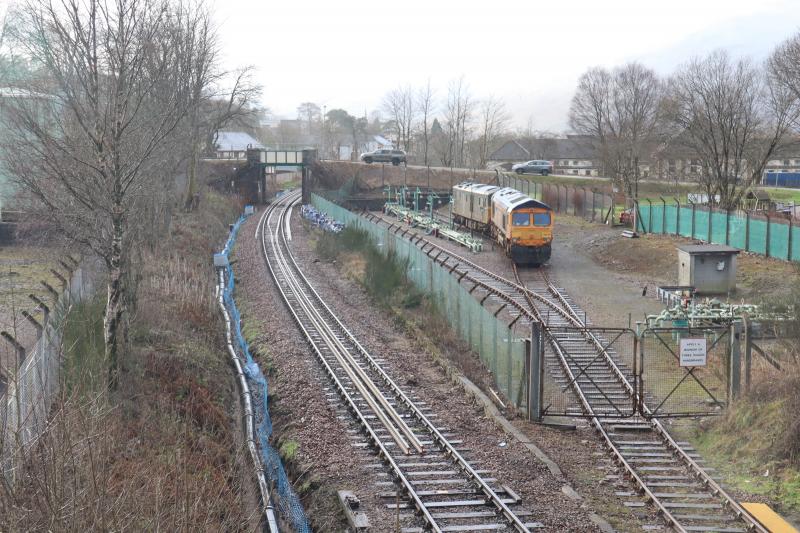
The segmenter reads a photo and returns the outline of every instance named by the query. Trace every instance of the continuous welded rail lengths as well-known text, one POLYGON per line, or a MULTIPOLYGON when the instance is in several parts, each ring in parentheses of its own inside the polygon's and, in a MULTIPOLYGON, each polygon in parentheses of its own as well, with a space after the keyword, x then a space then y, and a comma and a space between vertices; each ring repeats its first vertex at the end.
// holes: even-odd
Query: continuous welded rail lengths
MULTIPOLYGON (((429 451, 423 456, 419 432, 431 437, 435 452, 455 463, 459 473, 485 499, 477 501, 476 505, 490 504, 508 525, 518 531, 528 531, 527 527, 472 466, 464 459, 459 451, 396 384, 358 342, 319 296, 305 277, 293 258, 286 239, 287 215, 291 206, 299 202, 299 195, 291 194, 269 207, 259 221, 263 252, 268 267, 295 321, 309 342, 340 395, 386 463, 413 505, 425 521, 426 527, 434 531, 442 531, 437 517, 430 508, 446 507, 448 502, 423 501, 423 496, 453 493, 446 491, 418 491, 409 477, 412 473, 397 459, 379 434, 381 430, 368 421, 369 416, 359 404, 359 397, 390 434, 404 454, 412 454, 422 465, 434 455, 429 451), (417 432, 403 421, 403 415, 389 413, 395 409, 386 401, 392 396, 414 422, 417 432), (383 404, 367 399, 371 393, 383 400, 383 404), (419 444, 411 447, 400 446, 405 440, 419 444), (271 224, 279 205, 283 208, 278 214, 276 224, 271 224), (370 369, 370 374, 361 369, 361 362, 370 369), (393 433, 391 429, 393 424, 400 430, 393 433), (336 357, 332 365, 331 353, 336 357)), ((475 517, 487 516, 485 512, 476 512, 475 517)))
MULTIPOLYGON (((397 222, 369 213, 362 213, 366 218, 383 224, 414 243, 436 262, 462 280, 466 278, 502 300, 527 318, 547 325, 548 319, 538 310, 538 306, 543 306, 552 311, 595 347, 613 375, 634 402, 636 393, 625 374, 613 359, 604 345, 586 326, 576 310, 552 284, 545 276, 545 282, 551 295, 545 296, 525 287, 520 278, 516 283, 495 274, 450 250, 436 244, 417 233, 404 228, 397 222), (522 306, 516 296, 522 296, 527 305, 522 306)), ((596 416, 592 405, 572 371, 560 343, 545 330, 544 334, 553 349, 565 374, 581 404, 582 408, 614 457, 638 487, 657 508, 670 525, 679 531, 742 531, 733 527, 685 525, 699 515, 680 515, 671 511, 670 503, 664 501, 643 477, 639 474, 614 442, 600 417, 596 416)), ((728 494, 709 475, 671 436, 657 418, 649 417, 648 421, 654 433, 674 455, 681 465, 687 468, 705 487, 708 494, 732 512, 748 529, 766 533, 765 529, 759 524, 728 494)), ((651 414, 645 405, 646 414, 651 414)))

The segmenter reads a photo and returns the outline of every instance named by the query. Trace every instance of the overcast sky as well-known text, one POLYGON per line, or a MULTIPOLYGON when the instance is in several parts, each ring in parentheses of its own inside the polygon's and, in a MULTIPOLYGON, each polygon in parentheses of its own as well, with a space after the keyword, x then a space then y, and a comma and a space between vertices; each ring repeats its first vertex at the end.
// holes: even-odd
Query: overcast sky
POLYGON ((567 126, 567 110, 578 76, 589 67, 600 65, 610 67, 636 59, 665 75, 690 57, 721 48, 762 61, 775 45, 800 29, 800 0, 682 0, 660 1, 634 0, 495 0, 488 2, 429 0, 408 0, 397 3, 323 0, 281 2, 258 0, 215 0, 214 4, 227 65, 253 64, 264 87, 263 103, 277 114, 294 119, 298 103, 312 101, 331 108, 343 108, 358 116, 376 109, 387 91, 402 84, 424 85, 429 78, 439 97, 445 96, 448 81, 463 75, 475 97, 493 95, 503 98, 516 126, 525 126, 530 119, 536 129, 563 131, 567 126))

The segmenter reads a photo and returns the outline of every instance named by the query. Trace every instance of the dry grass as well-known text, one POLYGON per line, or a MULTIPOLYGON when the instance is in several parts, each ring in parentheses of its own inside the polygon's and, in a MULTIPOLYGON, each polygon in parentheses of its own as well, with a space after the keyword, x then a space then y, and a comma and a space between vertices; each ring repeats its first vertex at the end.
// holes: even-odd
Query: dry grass
MULTIPOLYGON (((53 408, 49 429, 24 456, 25 475, 16 486, 5 486, 0 496, 0 531, 243 531, 251 529, 257 510, 239 431, 236 396, 221 337, 223 329, 213 301, 211 254, 227 236, 227 223, 238 214, 239 205, 216 195, 207 195, 198 211, 175 220, 173 235, 146 259, 139 290, 138 304, 130 328, 130 345, 124 358, 118 389, 108 392, 95 375, 99 357, 102 364, 102 336, 95 351, 85 343, 71 343, 83 352, 69 369, 63 395, 53 408)), ((79 335, 97 325, 97 316, 80 321, 79 335)), ((101 306, 87 306, 86 313, 102 313, 101 306)))

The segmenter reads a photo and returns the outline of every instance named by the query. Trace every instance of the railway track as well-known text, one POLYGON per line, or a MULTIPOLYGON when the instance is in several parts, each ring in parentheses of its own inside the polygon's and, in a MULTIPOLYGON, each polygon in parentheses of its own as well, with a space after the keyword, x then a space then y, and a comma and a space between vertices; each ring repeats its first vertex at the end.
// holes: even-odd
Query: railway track
MULTIPOLYGON (((591 329, 586 316, 562 289, 555 286, 541 270, 535 271, 534 278, 526 282, 515 267, 516 281, 508 280, 417 234, 403 230, 402 236, 413 242, 437 263, 458 277, 480 285, 491 298, 508 307, 513 318, 545 323, 546 361, 552 377, 573 390, 578 406, 572 414, 586 417, 598 433, 615 462, 636 488, 636 493, 625 493, 622 497, 639 495, 655 506, 668 525, 680 532, 740 533, 747 531, 767 532, 713 479, 689 443, 676 441, 656 417, 637 418, 632 416, 634 403, 640 401, 633 386, 634 374, 607 345, 607 340, 591 329)), ((370 213, 363 213, 366 218, 392 229, 398 227, 398 223, 370 213)), ((644 502, 625 502, 632 506, 644 505, 644 502)), ((644 413, 650 414, 645 404, 644 413)))
MULTIPOLYGON (((459 447, 461 442, 434 423, 435 413, 412 393, 402 390, 390 376, 381 360, 368 353, 319 295, 300 269, 291 253, 287 231, 291 207, 299 201, 299 193, 291 193, 270 206, 260 218, 259 229, 263 254, 274 281, 298 327, 303 333, 337 393, 389 471, 394 483, 406 498, 402 503, 386 504, 401 513, 408 523, 402 530, 407 533, 419 531, 528 531, 543 524, 523 521, 532 514, 520 508, 520 499, 510 487, 499 485, 490 474, 465 457, 470 452, 459 447)), ((381 495, 394 502, 396 490, 381 495)))

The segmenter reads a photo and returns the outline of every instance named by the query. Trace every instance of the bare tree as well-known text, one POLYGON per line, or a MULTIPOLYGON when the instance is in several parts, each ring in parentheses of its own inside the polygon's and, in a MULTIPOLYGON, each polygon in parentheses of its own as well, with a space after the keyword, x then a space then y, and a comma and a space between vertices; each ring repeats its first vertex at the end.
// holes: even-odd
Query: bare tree
MULTIPOLYGON (((776 99, 786 99, 796 102, 800 102, 800 33, 797 33, 778 46, 773 52, 768 60, 767 67, 770 81, 769 88, 776 99)), ((789 114, 793 122, 792 126, 796 131, 800 130, 800 123, 798 123, 797 116, 789 114)))
POLYGON ((425 87, 421 88, 417 94, 417 108, 421 119, 420 128, 423 156, 423 164, 427 166, 429 163, 429 151, 431 136, 430 127, 431 129, 431 118, 434 112, 435 100, 435 93, 431 86, 429 78, 425 87))
POLYGON ((320 106, 313 102, 304 102, 299 105, 297 109, 298 117, 304 124, 307 128, 306 133, 311 135, 316 124, 320 122, 322 118, 322 112, 320 106))
MULTIPOLYGON (((796 123, 798 115, 797 98, 786 85, 779 83, 779 76, 766 76, 764 70, 745 59, 733 61, 725 51, 716 51, 704 58, 694 59, 679 69, 669 82, 669 98, 665 106, 665 114, 673 128, 676 140, 698 155, 703 169, 699 178, 712 204, 719 195, 719 204, 726 209, 735 208, 749 187, 759 181, 769 157, 789 142, 787 134, 791 125, 796 123)), ((779 48, 774 59, 781 56, 783 49, 779 48)))
POLYGON ((455 80, 451 81, 448 87, 448 93, 444 111, 444 129, 446 144, 440 152, 440 159, 444 165, 463 167, 467 162, 467 153, 466 149, 475 103, 463 76, 455 80))
POLYGON ((576 93, 573 98, 570 110, 570 125, 577 132, 595 137, 606 171, 626 192, 629 197, 636 197, 641 176, 640 166, 644 159, 651 155, 659 134, 659 109, 663 92, 661 82, 653 71, 635 62, 616 69, 613 73, 601 68, 590 69, 581 76, 576 93))
POLYGON ((490 96, 480 102, 479 114, 480 122, 480 135, 478 139, 479 145, 477 164, 478 167, 485 168, 487 163, 490 152, 504 132, 509 118, 508 114, 505 109, 505 103, 496 97, 490 96))
POLYGON ((15 43, 49 75, 43 83, 29 82, 20 96, 8 103, 4 114, 7 130, 3 140, 4 159, 13 179, 42 205, 52 223, 69 239, 95 253, 104 262, 108 273, 107 296, 104 317, 104 340, 110 383, 115 384, 125 316, 133 298, 131 264, 140 231, 151 222, 145 219, 147 203, 171 201, 163 196, 164 184, 175 179, 163 161, 175 161, 175 153, 188 151, 180 127, 192 109, 192 70, 199 62, 196 49, 184 47, 187 28, 176 34, 175 21, 185 20, 168 0, 61 0, 58 4, 30 1, 22 6, 23 22, 15 35, 15 43))
POLYGON ((417 106, 415 102, 413 89, 409 86, 401 86, 387 93, 383 100, 382 106, 383 110, 389 114, 395 130, 396 136, 396 140, 398 147, 410 152, 412 148, 411 143, 411 137, 413 129, 413 124, 417 115, 417 106))

